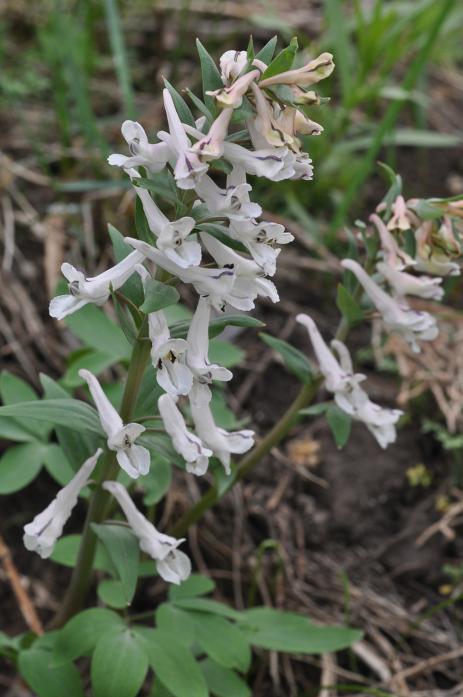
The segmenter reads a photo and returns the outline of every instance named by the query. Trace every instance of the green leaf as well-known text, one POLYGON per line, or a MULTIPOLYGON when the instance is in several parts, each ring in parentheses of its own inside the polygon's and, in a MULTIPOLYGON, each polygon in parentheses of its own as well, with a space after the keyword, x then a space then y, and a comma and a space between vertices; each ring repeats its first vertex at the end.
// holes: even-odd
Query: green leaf
MULTIPOLYGON (((211 339, 217 336, 228 326, 233 326, 251 328, 261 328, 266 325, 259 320, 253 317, 245 315, 223 315, 218 318, 211 321, 209 325, 209 338, 211 339)), ((182 338, 186 337, 189 327, 190 321, 185 321, 177 322, 171 326, 171 335, 176 338, 182 338)))
MULTIPOLYGON (((52 665, 53 655, 51 648, 39 638, 31 648, 20 652, 18 659, 18 666, 20 674, 37 697, 63 697, 63 687, 65 686, 66 697, 85 697, 79 672, 73 664, 68 662, 58 666, 52 665)), ((49 639, 49 635, 45 637, 49 639)))
POLYGON ((92 304, 88 304, 78 312, 70 315, 64 319, 65 323, 69 328, 83 343, 83 344, 103 353, 113 356, 114 361, 128 358, 131 352, 131 347, 121 329, 113 322, 109 318, 100 308, 92 304))
POLYGON ((209 659, 207 659, 199 663, 210 692, 217 697, 251 697, 251 690, 247 684, 233 671, 222 666, 209 659))
POLYGON ((189 97, 200 113, 206 117, 206 123, 209 127, 211 125, 214 119, 213 115, 204 103, 188 88, 185 89, 189 97))
MULTIPOLYGON (((149 226, 143 207, 143 205, 138 195, 135 201, 135 225, 137 236, 139 239, 151 245, 155 244, 155 237, 149 226)), ((140 180, 136 180, 138 185, 140 180)))
POLYGON ((326 412, 326 418, 335 440, 336 445, 340 450, 346 444, 350 434, 352 421, 351 417, 343 411, 336 405, 332 404, 326 412))
POLYGON ((223 85, 220 73, 214 61, 200 41, 196 38, 196 44, 200 60, 201 68, 204 101, 208 109, 214 114, 217 110, 215 104, 214 98, 206 94, 207 91, 212 91, 223 88, 223 85))
POLYGON ((157 608, 155 616, 157 628, 163 633, 171 635, 173 639, 181 643, 188 648, 193 645, 195 638, 195 623, 188 612, 169 603, 163 603, 157 608))
POLYGON ((104 635, 110 635, 124 627, 123 621, 117 613, 104 608, 92 608, 79 613, 70 620, 58 634, 54 648, 53 661, 54 665, 71 661, 79 657, 91 654, 97 643, 104 635))
POLYGON ((211 363, 217 363, 224 367, 230 368, 240 363, 243 359, 245 354, 243 350, 228 341, 217 339, 212 339, 209 344, 209 359, 211 363))
POLYGON ((63 425, 78 431, 85 431, 103 436, 97 412, 94 408, 82 401, 69 398, 70 399, 57 399, 27 402, 6 406, 0 407, 0 415, 11 416, 22 419, 34 419, 57 425, 63 425))
POLYGON ((122 628, 102 636, 99 640, 92 657, 91 668, 91 678, 94 697, 135 697, 138 693, 145 679, 148 668, 148 657, 144 649, 144 644, 135 632, 127 628, 122 628))
POLYGON ((241 613, 226 605, 217 601, 205 598, 194 597, 196 598, 188 598, 172 599, 172 602, 177 606, 183 609, 190 610, 218 615, 232 619, 238 620, 242 617, 241 613))
POLYGON ((322 627, 314 625, 305 617, 292 613, 262 607, 249 610, 244 612, 244 622, 248 625, 249 639, 252 644, 268 650, 292 653, 320 654, 339 650, 349 647, 363 635, 360 631, 343 627, 322 627))
MULTIPOLYGON (((0 397, 5 405, 11 405, 23 402, 35 401, 39 400, 34 390, 23 380, 5 370, 0 373, 0 397)), ((20 438, 20 440, 31 440, 30 434, 35 437, 45 441, 51 428, 44 424, 18 422, 14 420, 9 420, 10 426, 27 436, 29 433, 29 437, 20 438)))
MULTIPOLYGON (((81 535, 74 534, 72 535, 65 535, 58 540, 50 559, 55 562, 67 567, 74 567, 76 563, 80 546, 81 539, 81 535)), ((98 543, 93 567, 99 570, 103 570, 113 574, 114 570, 110 560, 104 548, 98 543)))
POLYGON ((117 362, 113 355, 101 352, 88 347, 72 352, 68 358, 68 366, 61 383, 71 390, 86 384, 86 381, 79 375, 79 371, 84 368, 88 370, 97 376, 117 362))
POLYGON ((123 585, 122 585, 121 581, 114 579, 105 579, 99 583, 97 590, 98 596, 102 602, 111 607, 118 609, 124 609, 127 605, 126 598, 123 585))
POLYGON ((167 632, 138 627, 134 630, 144 640, 145 648, 148 655, 150 665, 159 679, 175 697, 208 697, 208 691, 206 683, 198 664, 186 647, 181 644, 167 632))
POLYGON ((141 311, 147 314, 154 312, 175 304, 179 301, 180 296, 177 290, 172 286, 160 282, 154 279, 149 279, 145 287, 145 299, 143 303, 140 307, 141 311))
MULTIPOLYGON (((75 471, 81 466, 83 462, 95 452, 100 443, 100 438, 93 433, 86 433, 82 431, 77 431, 65 426, 55 426, 55 432, 59 443, 67 459, 70 463, 75 471)), ((46 375, 41 374, 40 379, 44 392, 44 399, 48 400, 51 399, 69 398, 69 394, 63 387, 46 375)))
POLYGON ((247 47, 247 58, 248 62, 252 62, 253 58, 254 60, 255 53, 252 34, 250 35, 247 47))
POLYGON ((336 302, 339 309, 343 316, 351 326, 363 321, 363 312, 356 301, 346 288, 342 284, 338 284, 337 291, 337 298, 336 302))
POLYGON ((215 589, 215 583, 211 578, 196 574, 192 574, 189 578, 177 586, 171 585, 169 588, 169 598, 172 600, 178 600, 184 598, 189 598, 209 594, 215 589))
POLYGON ((260 60, 268 65, 271 63, 274 54, 278 39, 277 35, 273 36, 256 55, 255 58, 260 60))
POLYGON ((297 37, 293 37, 290 42, 289 46, 284 49, 273 59, 264 72, 261 79, 263 80, 283 72, 290 70, 293 64, 298 48, 298 44, 297 37))
POLYGON ((238 627, 232 624, 222 616, 197 612, 190 612, 190 616, 195 620, 196 636, 198 642, 207 655, 223 667, 236 669, 244 673, 250 668, 251 654, 248 638, 238 627))
POLYGON ((282 357, 286 368, 298 378, 303 384, 308 384, 312 378, 312 371, 310 363, 306 356, 300 351, 283 340, 261 332, 259 335, 266 344, 279 353, 282 357))
POLYGON ((125 596, 127 606, 131 603, 136 587, 138 575, 139 549, 137 540, 133 533, 125 526, 109 524, 97 524, 93 523, 92 528, 102 543, 116 571, 118 577, 121 582, 125 596))
POLYGON ((323 402, 321 403, 315 404, 305 408, 299 410, 298 414, 304 416, 317 416, 326 412, 328 408, 332 405, 332 402, 323 402))
POLYGON ((170 93, 181 122, 189 125, 196 129, 196 125, 194 117, 188 105, 179 92, 164 78, 164 83, 169 92, 170 93))
POLYGON ((67 485, 76 473, 67 459, 65 454, 60 446, 54 443, 50 443, 45 448, 43 455, 43 464, 50 475, 62 486, 67 485))
POLYGON ((158 503, 164 496, 170 487, 172 476, 172 469, 170 461, 163 456, 156 453, 154 446, 153 449, 150 469, 148 473, 141 481, 144 493, 143 503, 147 506, 158 503))
POLYGON ((19 491, 35 479, 41 469, 47 445, 37 442, 31 442, 10 447, 0 459, 0 494, 4 495, 19 491))

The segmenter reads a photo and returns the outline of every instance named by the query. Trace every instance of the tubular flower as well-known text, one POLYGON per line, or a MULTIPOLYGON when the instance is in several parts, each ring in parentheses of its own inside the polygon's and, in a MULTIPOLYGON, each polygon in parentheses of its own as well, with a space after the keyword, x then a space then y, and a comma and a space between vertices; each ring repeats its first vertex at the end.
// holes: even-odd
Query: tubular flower
POLYGON ((135 440, 145 431, 145 427, 137 423, 131 423, 124 425, 121 418, 103 391, 96 377, 89 371, 85 369, 80 369, 79 374, 87 383, 99 416, 101 425, 107 436, 107 444, 109 449, 116 452, 116 457, 120 466, 131 478, 135 479, 148 473, 150 465, 150 452, 142 446, 135 444, 135 440))
POLYGON ((230 370, 219 365, 210 363, 208 355, 209 345, 209 338, 208 333, 211 311, 211 307, 205 298, 200 297, 188 331, 186 361, 194 376, 197 381, 203 383, 210 383, 214 380, 224 381, 228 381, 232 379, 233 375, 230 370))
POLYGON ((346 258, 341 262, 343 267, 352 271, 380 313, 387 331, 400 333, 415 353, 420 353, 420 348, 416 340, 430 341, 436 338, 438 331, 436 320, 429 313, 412 310, 404 301, 400 302, 390 296, 374 282, 357 262, 346 258))
POLYGON ((208 133, 200 138, 192 147, 190 152, 199 158, 201 162, 207 162, 218 158, 222 156, 224 149, 224 142, 228 133, 228 129, 233 110, 232 108, 225 108, 215 120, 212 124, 208 133))
POLYGON ((124 239, 126 243, 140 251, 143 256, 154 261, 157 265, 175 275, 181 280, 186 283, 191 283, 195 288, 199 295, 209 298, 209 303, 219 311, 222 311, 226 301, 225 299, 231 291, 235 282, 235 273, 234 268, 208 268, 198 267, 182 268, 170 260, 162 253, 147 243, 128 237, 124 239))
POLYGON ((140 198, 150 231, 157 237, 156 245, 167 257, 180 266, 185 268, 199 265, 201 261, 201 245, 196 241, 188 238, 196 223, 192 217, 186 216, 171 222, 160 210, 148 192, 135 186, 137 193, 140 198))
POLYGON ((149 334, 152 346, 151 351, 151 359, 156 372, 157 383, 167 392, 173 395, 187 395, 192 386, 193 376, 185 362, 187 343, 184 339, 171 338, 170 333, 164 313, 161 310, 148 314, 149 334))
POLYGON ((207 233, 203 232, 199 234, 202 241, 209 253, 222 268, 234 267, 235 275, 235 280, 229 292, 223 296, 224 301, 239 310, 247 311, 253 308, 255 299, 259 296, 271 298, 272 302, 278 302, 279 298, 277 290, 273 282, 268 279, 262 277, 262 270, 254 261, 245 258, 207 233))
POLYGON ((111 289, 115 290, 121 287, 133 273, 135 266, 143 260, 143 255, 136 251, 130 254, 112 268, 94 277, 87 278, 84 273, 68 263, 62 263, 61 270, 68 282, 69 294, 57 296, 51 300, 49 307, 50 316, 60 320, 77 311, 89 303, 93 303, 97 305, 102 305, 108 300, 111 289))
POLYGON ((227 177, 227 189, 221 189, 208 175, 204 175, 202 179, 195 188, 196 192, 204 202, 211 213, 220 214, 225 216, 232 220, 246 220, 253 219, 260 216, 262 212, 260 205, 250 201, 249 193, 252 189, 251 185, 246 182, 246 178, 244 170, 240 166, 235 166, 232 171, 227 177))
POLYGON ((152 523, 145 518, 136 507, 123 485, 115 481, 104 481, 103 488, 112 494, 119 504, 133 532, 138 539, 140 549, 156 561, 157 572, 166 581, 177 585, 188 578, 191 572, 191 562, 187 555, 178 549, 179 545, 183 543, 185 539, 177 539, 159 532, 152 523))
POLYGON ((195 435, 188 431, 183 417, 176 404, 176 399, 168 394, 164 394, 159 398, 158 403, 159 410, 166 431, 171 438, 174 449, 183 457, 186 463, 186 471, 199 476, 205 474, 208 468, 209 459, 212 455, 212 451, 205 447, 200 439, 195 435))
POLYGON ((230 432, 218 427, 215 423, 210 407, 211 393, 207 385, 196 383, 189 395, 192 416, 196 432, 203 442, 221 462, 227 475, 231 473, 230 467, 231 453, 242 454, 248 451, 254 445, 254 432, 250 430, 245 430, 230 432))
POLYGON ((296 85, 300 87, 307 87, 317 83, 326 78, 333 72, 335 66, 332 54, 325 52, 301 68, 282 72, 271 77, 262 79, 259 83, 260 88, 266 88, 271 86, 280 84, 291 85, 296 85))
POLYGON ((341 363, 337 360, 323 339, 315 323, 309 315, 300 313, 296 317, 296 321, 305 326, 308 332, 316 358, 318 362, 320 371, 325 379, 326 389, 334 393, 349 393, 361 382, 367 378, 362 374, 354 374, 351 360, 347 350, 339 352, 341 363))
POLYGON ((163 93, 164 105, 169 127, 169 133, 162 131, 158 132, 158 137, 167 144, 170 150, 174 155, 172 162, 177 186, 182 189, 193 189, 202 176, 208 170, 208 165, 203 162, 196 153, 192 151, 191 143, 180 120, 171 96, 168 90, 164 88, 163 93))
POLYGON ((247 65, 247 52, 245 51, 228 50, 221 56, 219 61, 221 72, 221 77, 224 85, 229 85, 238 78, 238 77, 247 65))
POLYGON ((372 214, 369 219, 375 226, 378 232, 380 238, 381 250, 380 254, 385 263, 389 266, 400 271, 407 267, 416 265, 416 261, 400 248, 388 228, 380 217, 376 214, 372 214))
POLYGON ((460 264, 450 259, 455 255, 447 251, 443 248, 442 239, 436 239, 436 232, 434 229, 433 221, 424 221, 419 228, 415 231, 416 249, 416 270, 439 276, 459 276, 461 272, 460 264))
POLYGON ((172 154, 168 146, 164 143, 150 144, 145 131, 141 125, 137 122, 126 120, 122 125, 121 132, 129 147, 131 156, 127 156, 119 154, 113 154, 108 157, 108 164, 120 167, 127 171, 132 168, 136 168, 140 166, 147 168, 150 172, 155 173, 162 171, 165 167, 172 154))
POLYGON ((260 70, 253 70, 238 78, 238 79, 229 86, 217 90, 205 92, 210 96, 213 96, 220 107, 224 109, 229 108, 235 109, 240 107, 243 101, 243 97, 246 93, 252 84, 260 75, 260 70))
POLYGON ((440 287, 442 282, 442 278, 433 278, 426 276, 415 276, 396 269, 383 262, 381 262, 376 265, 377 270, 387 281, 398 298, 402 298, 407 295, 412 295, 438 301, 442 300, 445 291, 440 287))
POLYGON ((23 542, 27 550, 36 552, 44 559, 49 557, 52 553, 57 540, 61 536, 64 526, 69 518, 78 500, 79 493, 87 484, 90 477, 103 450, 98 449, 94 455, 88 459, 84 463, 68 484, 60 490, 51 503, 28 524, 24 526, 23 542))

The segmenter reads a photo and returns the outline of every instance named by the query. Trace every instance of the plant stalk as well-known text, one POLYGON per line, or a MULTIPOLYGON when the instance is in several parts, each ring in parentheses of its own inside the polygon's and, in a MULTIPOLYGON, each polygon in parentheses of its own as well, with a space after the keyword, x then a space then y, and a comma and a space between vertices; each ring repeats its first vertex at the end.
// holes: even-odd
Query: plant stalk
MULTIPOLYGON (((105 520, 111 501, 110 494, 101 487, 103 481, 117 477, 118 469, 115 452, 109 450, 105 455, 96 487, 91 497, 84 526, 76 565, 73 571, 70 583, 60 608, 52 621, 52 628, 60 627, 79 611, 83 604, 90 586, 97 541, 96 536, 92 528, 92 523, 100 523, 105 520)), ((150 344, 142 340, 146 325, 143 324, 133 348, 123 395, 120 414, 124 423, 130 422, 135 408, 140 386, 150 354, 150 344)))

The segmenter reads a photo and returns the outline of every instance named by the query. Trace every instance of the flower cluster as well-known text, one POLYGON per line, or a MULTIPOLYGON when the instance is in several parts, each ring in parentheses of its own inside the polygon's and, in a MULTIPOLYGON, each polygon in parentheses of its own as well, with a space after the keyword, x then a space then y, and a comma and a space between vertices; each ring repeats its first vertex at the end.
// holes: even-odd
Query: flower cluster
MULTIPOLYGON (((400 193, 395 194, 388 205, 386 199, 369 218, 374 229, 365 232, 367 239, 376 235, 378 246, 375 265, 377 278, 373 278, 355 259, 344 259, 341 263, 344 268, 352 272, 379 313, 386 333, 399 333, 415 353, 421 352, 419 341, 431 341, 439 335, 437 321, 430 312, 412 308, 406 296, 415 296, 428 300, 441 301, 445 292, 441 286, 444 277, 460 275, 460 265, 455 260, 463 254, 460 241, 462 210, 462 199, 448 200, 431 199, 427 201, 412 199, 406 202, 400 193)), ((352 419, 363 422, 383 448, 397 439, 395 426, 403 412, 399 410, 382 408, 370 400, 360 384, 367 377, 362 374, 354 374, 351 357, 347 348, 341 341, 333 340, 331 346, 338 359, 325 343, 312 319, 306 315, 298 315, 297 320, 306 327, 327 389, 333 393, 336 405, 352 419)))
MULTIPOLYGON (((190 124, 182 121, 178 94, 169 87, 162 92, 168 130, 157 132, 156 142, 150 143, 144 128, 137 122, 125 121, 121 127, 130 155, 112 154, 107 161, 125 171, 141 204, 153 239, 149 241, 128 237, 124 240, 133 250, 122 261, 100 275, 90 278, 69 264, 63 264, 62 271, 68 282, 68 293, 51 300, 50 315, 60 320, 89 303, 103 305, 114 290, 119 290, 134 273, 141 277, 145 292, 156 269, 194 287, 198 300, 186 339, 172 338, 163 309, 147 314, 152 363, 158 384, 164 391, 158 402, 159 413, 173 446, 185 462, 187 472, 202 476, 208 469, 210 457, 215 456, 229 475, 232 454, 246 453, 254 444, 254 433, 247 429, 229 432, 216 425, 211 408, 211 383, 231 380, 232 372, 209 361, 209 326, 212 313, 221 313, 228 307, 245 312, 253 309, 258 296, 278 302, 278 294, 272 279, 281 245, 292 242, 293 236, 281 225, 261 220, 262 208, 251 200, 247 174, 278 181, 286 179, 313 179, 311 157, 304 151, 301 136, 319 135, 324 129, 308 117, 304 109, 322 101, 311 87, 330 74, 334 67, 331 54, 324 53, 299 69, 278 70, 243 51, 227 51, 220 59, 221 88, 205 91, 215 110, 190 124), (170 220, 146 188, 146 179, 162 172, 181 193, 189 214, 170 220), (180 407, 183 398, 188 399, 193 428, 189 430, 180 407), (237 122, 244 121, 245 131, 232 130, 237 122), (225 180, 215 174, 226 171, 225 180)), ((124 424, 94 375, 86 369, 79 372, 87 383, 107 439, 107 448, 115 453, 119 465, 132 480, 147 474, 150 467, 150 452, 137 441, 146 429, 138 423, 124 424)), ((189 560, 177 548, 181 541, 161 534, 137 510, 123 485, 108 480, 102 486, 117 499, 143 551, 155 558, 160 576, 177 584, 191 573, 189 560)), ((88 462, 45 512, 48 521, 59 511, 58 523, 43 525, 38 515, 25 539, 28 546, 48 556, 74 504, 79 490, 87 482, 89 467, 88 462)))

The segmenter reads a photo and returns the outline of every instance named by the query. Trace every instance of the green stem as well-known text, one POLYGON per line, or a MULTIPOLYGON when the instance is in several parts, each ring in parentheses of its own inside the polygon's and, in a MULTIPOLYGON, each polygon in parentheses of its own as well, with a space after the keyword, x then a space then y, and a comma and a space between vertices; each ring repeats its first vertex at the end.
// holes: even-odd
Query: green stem
POLYGON ((219 495, 215 487, 210 487, 201 498, 177 523, 172 532, 177 537, 185 534, 189 526, 193 524, 223 496, 234 484, 244 478, 259 461, 288 434, 300 409, 310 404, 316 394, 322 379, 318 374, 308 383, 302 386, 296 397, 282 417, 258 444, 240 462, 232 480, 226 490, 219 495))
MULTIPOLYGON (((343 225, 347 215, 360 187, 370 173, 376 158, 383 144, 385 137, 393 127, 407 98, 401 98, 391 102, 379 124, 370 146, 358 169, 354 172, 349 185, 337 210, 333 223, 333 230, 343 225)), ((424 68, 443 24, 454 4, 455 0, 446 0, 441 3, 440 11, 430 29, 428 35, 421 48, 408 70, 402 83, 401 88, 405 94, 413 88, 424 68)))
MULTIPOLYGON (((110 495, 100 486, 103 481, 117 477, 118 469, 116 455, 112 450, 105 455, 96 487, 91 497, 80 545, 78 557, 69 586, 61 606, 52 622, 52 627, 60 627, 80 609, 89 590, 97 540, 92 528, 92 523, 100 523, 105 520, 111 503, 110 495)), ((130 422, 136 403, 141 383, 150 353, 150 344, 141 340, 147 324, 143 324, 133 349, 127 376, 120 412, 121 417, 124 423, 130 422)))

